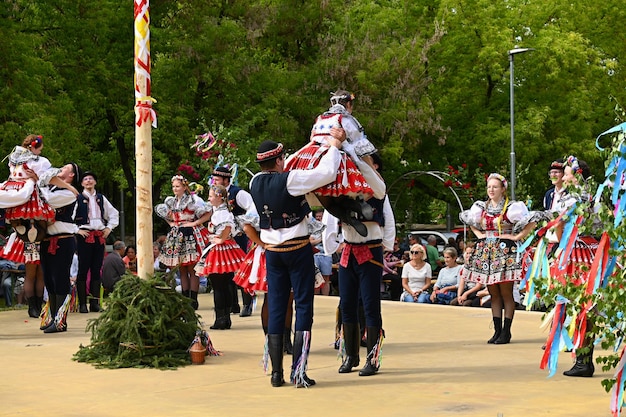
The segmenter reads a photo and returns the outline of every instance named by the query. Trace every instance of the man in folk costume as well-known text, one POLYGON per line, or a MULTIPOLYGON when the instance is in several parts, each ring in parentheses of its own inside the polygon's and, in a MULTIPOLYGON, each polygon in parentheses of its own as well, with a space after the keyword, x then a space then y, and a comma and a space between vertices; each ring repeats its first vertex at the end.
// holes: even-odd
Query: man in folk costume
MULTIPOLYGON (((384 265, 383 250, 392 251, 395 237, 395 219, 387 196, 385 183, 376 171, 368 166, 362 168, 363 174, 374 191, 374 197, 365 202, 371 206, 373 218, 362 222, 367 228, 367 236, 362 236, 351 224, 341 224, 344 241, 344 247, 341 253, 338 275, 339 281, 340 305, 345 351, 342 364, 338 370, 339 373, 350 373, 352 369, 360 364, 359 350, 361 338, 359 323, 359 299, 361 299, 365 316, 367 355, 365 366, 359 371, 359 376, 371 376, 378 372, 380 355, 383 338, 380 296, 380 279, 384 265)), ((337 224, 336 220, 326 212, 323 222, 327 225, 324 236, 324 247, 333 251, 335 247, 329 239, 334 233, 337 224)), ((378 157, 374 167, 382 171, 382 161, 378 157)))
POLYGON ((372 220, 371 206, 363 202, 372 197, 374 193, 361 171, 361 165, 367 165, 373 167, 372 155, 376 152, 376 148, 367 138, 361 125, 352 115, 354 95, 344 90, 340 90, 332 94, 330 109, 318 117, 311 131, 310 142, 299 150, 287 161, 286 170, 297 169, 309 169, 314 167, 327 148, 326 139, 335 136, 338 129, 346 138, 341 148, 345 153, 334 181, 313 192, 321 204, 329 213, 338 218, 345 224, 349 224, 360 234, 365 237, 368 229, 363 225, 362 220, 372 220))
POLYGON ((564 175, 565 163, 564 159, 557 159, 551 163, 548 173, 552 186, 547 191, 544 196, 543 202, 544 210, 554 211, 558 208, 560 201, 564 196, 566 192, 563 179, 564 175))
POLYGON ((296 316, 291 375, 290 379, 298 388, 314 385, 315 381, 307 376, 306 371, 312 324, 315 276, 313 249, 310 243, 308 228, 310 208, 305 197, 306 194, 330 182, 335 178, 341 158, 339 150, 342 144, 341 139, 329 138, 330 148, 314 169, 284 171, 285 162, 283 144, 267 140, 259 145, 256 161, 260 164, 262 171, 254 176, 250 182, 250 191, 260 217, 261 239, 265 243, 268 292, 269 319, 267 340, 269 357, 272 365, 271 382, 272 386, 277 387, 284 385, 283 368, 283 335, 285 324, 285 317, 292 287, 296 316))
MULTIPOLYGON (((54 186, 40 188, 42 195, 55 211, 55 222, 48 227, 46 237, 41 241, 40 248, 41 265, 43 270, 45 286, 48 292, 48 309, 45 315, 45 320, 40 328, 46 333, 64 332, 67 328, 66 320, 71 297, 70 270, 73 256, 76 250, 75 235, 77 227, 74 221, 76 198, 72 192, 66 189, 54 186)), ((77 184, 80 173, 78 166, 73 162, 57 170, 59 178, 69 184, 77 184)))
POLYGON ((79 269, 76 283, 79 301, 79 313, 87 313, 87 294, 86 285, 88 271, 90 275, 90 311, 95 312, 100 311, 99 298, 101 283, 101 270, 104 258, 106 240, 111 232, 119 223, 119 212, 112 205, 105 196, 96 191, 97 177, 95 173, 88 171, 83 174, 81 185, 84 191, 77 197, 77 204, 76 223, 79 227, 76 238, 79 263, 79 269))
MULTIPOLYGON (((217 185, 222 185, 227 189, 228 195, 228 202, 231 208, 231 211, 235 217, 251 212, 256 213, 256 209, 252 197, 250 193, 231 183, 231 171, 227 168, 222 166, 215 168, 212 174, 213 183, 217 185)), ((249 293, 241 289, 243 309, 239 309, 238 297, 237 293, 238 289, 237 285, 231 281, 231 289, 233 300, 231 312, 236 313, 240 313, 240 317, 246 317, 252 315, 252 304, 253 298, 249 293)), ((245 233, 240 232, 233 238, 243 251, 247 253, 248 245, 248 239, 245 233)))

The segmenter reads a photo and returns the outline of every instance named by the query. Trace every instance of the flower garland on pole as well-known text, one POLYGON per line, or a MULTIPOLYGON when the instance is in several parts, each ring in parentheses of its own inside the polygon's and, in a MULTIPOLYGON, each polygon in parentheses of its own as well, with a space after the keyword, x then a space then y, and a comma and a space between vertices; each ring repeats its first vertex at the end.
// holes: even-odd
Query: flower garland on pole
POLYGON ((136 191, 136 234, 138 267, 138 276, 144 278, 154 273, 152 249, 153 226, 152 221, 152 149, 151 126, 157 128, 156 114, 152 107, 154 100, 151 96, 151 85, 150 70, 151 66, 150 49, 150 27, 149 0, 134 0, 134 56, 135 78, 135 147, 137 184, 136 191))

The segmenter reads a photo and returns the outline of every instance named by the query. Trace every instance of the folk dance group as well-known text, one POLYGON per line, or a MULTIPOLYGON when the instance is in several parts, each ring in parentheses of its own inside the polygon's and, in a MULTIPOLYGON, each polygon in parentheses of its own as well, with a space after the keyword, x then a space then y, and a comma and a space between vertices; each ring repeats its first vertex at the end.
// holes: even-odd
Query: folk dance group
MULTIPOLYGON (((283 144, 268 140, 260 144, 255 158, 262 171, 251 179, 249 186, 252 204, 242 208, 239 196, 249 194, 243 190, 214 183, 210 188, 209 206, 191 192, 185 179, 178 175, 172 178, 173 196, 154 209, 171 227, 159 260, 169 267, 180 267, 182 291, 197 305, 198 275, 207 275, 213 287, 216 316, 212 329, 227 329, 231 327, 229 282, 234 282, 249 292, 266 291, 262 313, 263 329, 266 334, 266 363, 271 363, 271 385, 276 387, 284 385, 283 355, 285 351, 293 353, 288 380, 299 388, 316 384, 306 373, 313 318, 313 304, 316 272, 309 234, 319 233, 320 227, 311 217, 311 205, 327 207, 328 212, 325 221, 335 231, 341 219, 345 244, 339 273, 344 332, 347 354, 339 372, 349 372, 359 364, 358 293, 363 301, 366 315, 368 356, 360 375, 372 375, 377 372, 382 336, 379 289, 384 247, 391 251, 395 235, 395 225, 382 178, 373 167, 370 156, 376 150, 364 135, 361 125, 351 116, 353 95, 339 90, 331 99, 331 108, 318 119, 312 131, 311 142, 286 161, 283 144), (251 249, 240 247, 233 237, 244 233, 252 243, 251 249), (293 345, 290 339, 292 302, 296 302, 293 345), (202 225, 208 221, 208 229, 202 225)), ((228 170, 217 168, 212 177, 231 178, 228 170)))
MULTIPOLYGON (((361 336, 358 313, 360 302, 365 314, 367 354, 359 376, 373 376, 379 369, 383 335, 379 286, 383 267, 383 251, 393 251, 395 223, 378 163, 374 162, 375 147, 367 139, 359 122, 351 115, 354 96, 345 90, 334 93, 329 110, 316 120, 309 143, 287 159, 282 143, 267 140, 260 144, 256 157, 261 171, 250 180, 249 193, 230 184, 230 172, 223 167, 215 169, 207 203, 190 191, 186 178, 176 174, 171 181, 173 195, 155 207, 155 212, 171 226, 158 260, 169 268, 179 267, 182 291, 198 309, 199 276, 208 276, 213 289, 216 318, 211 330, 231 328, 232 281, 250 293, 267 292, 262 314, 266 343, 266 363, 271 365, 271 386, 284 386, 283 352, 292 352, 289 381, 299 388, 316 384, 306 373, 311 338, 315 277, 313 250, 308 236, 313 232, 310 206, 324 206, 323 243, 327 255, 338 250, 341 233, 343 246, 338 270, 342 329, 342 362, 338 373, 349 373, 362 363, 359 352, 361 336), (292 301, 296 302, 293 346, 290 339, 292 301), (244 236, 252 243, 239 245, 234 238, 244 236)), ((593 257, 583 253, 586 246, 567 226, 571 220, 561 215, 586 198, 584 183, 589 168, 572 157, 552 164, 550 172, 564 181, 553 190, 545 212, 530 212, 524 203, 508 199, 506 178, 496 173, 487 177, 487 201, 478 201, 459 217, 478 237, 473 255, 464 266, 464 279, 486 285, 490 292, 494 332, 488 344, 509 344, 515 309, 512 287, 524 279, 529 300, 537 290, 541 277, 549 271, 535 267, 545 263, 563 279, 575 274, 582 285, 586 282, 581 264, 589 264, 593 257), (548 247, 538 244, 532 261, 520 262, 529 243, 521 245, 539 222, 547 219, 550 223, 534 234, 551 238, 548 247), (575 265, 564 272, 562 265, 575 265)), ((69 271, 76 245, 102 241, 117 224, 117 216, 102 217, 95 229, 83 226, 95 224, 92 213, 111 211, 98 194, 91 203, 89 195, 77 198, 79 183, 94 195, 95 173, 82 173, 73 162, 57 169, 40 155, 44 139, 31 135, 9 156, 10 178, 0 185, 0 204, 17 235, 12 242, 41 243, 41 249, 21 251, 27 262, 42 263, 45 284, 49 294, 49 313, 41 328, 47 333, 65 331, 70 290, 69 271)), ((576 376, 592 376, 591 349, 585 351, 569 374, 576 376)), ((87 272, 91 267, 85 262, 79 274, 79 296, 82 308, 87 272)), ((573 348, 583 348, 592 338, 583 336, 573 348)), ((547 356, 556 353, 551 339, 546 346, 547 356)), ((100 248, 91 255, 102 263, 100 248)), ((92 283, 100 277, 91 269, 92 283)), ((21 252, 10 245, 13 254, 21 252)))
POLYGON ((104 239, 118 223, 118 213, 102 195, 95 192, 96 176, 93 172, 82 173, 76 163, 69 163, 60 168, 52 167, 49 161, 40 154, 44 146, 43 137, 39 135, 28 135, 20 146, 16 146, 9 156, 9 166, 10 174, 8 180, 0 184, 0 208, 5 209, 5 216, 14 231, 3 250, 2 257, 17 263, 26 263, 25 290, 29 306, 29 317, 42 317, 41 329, 46 333, 64 332, 67 328, 67 314, 70 307, 71 294, 70 269, 76 252, 79 259, 77 281, 80 309, 81 313, 87 313, 86 277, 91 273, 91 311, 99 311, 100 271, 105 248, 104 239), (43 306, 43 286, 37 282, 42 280, 48 294, 48 302, 43 306), (77 189, 82 187, 82 194, 77 189))

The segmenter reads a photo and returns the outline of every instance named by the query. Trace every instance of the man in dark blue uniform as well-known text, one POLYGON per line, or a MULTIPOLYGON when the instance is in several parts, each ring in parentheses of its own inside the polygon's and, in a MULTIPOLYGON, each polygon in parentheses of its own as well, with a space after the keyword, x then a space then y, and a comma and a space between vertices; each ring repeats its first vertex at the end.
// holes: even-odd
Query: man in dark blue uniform
POLYGON ((342 141, 332 138, 328 140, 331 149, 320 159, 318 166, 310 170, 296 170, 284 172, 285 159, 283 145, 272 141, 265 141, 259 146, 256 160, 263 171, 253 177, 250 183, 250 189, 260 220, 261 240, 266 243, 266 257, 269 317, 267 341, 272 368, 271 381, 272 386, 277 387, 284 385, 283 370, 283 336, 285 319, 290 293, 293 287, 296 315, 291 374, 290 380, 298 387, 307 387, 316 383, 306 375, 307 360, 312 327, 315 272, 313 250, 309 240, 308 224, 311 210, 304 195, 333 181, 336 177, 341 158, 339 150, 342 141))
MULTIPOLYGON (((339 265, 338 279, 339 283, 340 305, 343 327, 343 336, 345 344, 345 354, 338 373, 350 373, 352 369, 360 364, 359 350, 361 337, 359 322, 359 304, 361 300, 365 317, 367 354, 365 366, 359 371, 359 376, 371 376, 378 372, 381 342, 383 337, 380 295, 380 288, 383 266, 383 250, 392 251, 395 237, 395 221, 389 200, 385 193, 387 189, 381 176, 362 160, 355 159, 357 165, 374 191, 374 197, 365 202, 372 207, 373 219, 360 218, 367 229, 366 237, 356 231, 354 227, 348 224, 342 224, 344 244, 339 265)), ((325 248, 334 248, 333 242, 327 242, 337 224, 336 219, 326 213, 323 221, 327 226, 323 236, 325 248)), ((382 166, 381 158, 376 158, 375 167, 380 170, 382 166)))

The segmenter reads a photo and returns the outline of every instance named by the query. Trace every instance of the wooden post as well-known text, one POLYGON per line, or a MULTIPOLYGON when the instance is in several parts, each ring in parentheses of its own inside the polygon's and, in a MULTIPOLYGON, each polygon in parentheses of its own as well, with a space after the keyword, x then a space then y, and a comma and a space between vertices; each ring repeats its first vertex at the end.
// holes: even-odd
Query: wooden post
POLYGON ((150 38, 149 25, 150 21, 149 12, 149 0, 134 0, 135 66, 135 113, 136 117, 135 138, 136 173, 136 232, 137 254, 137 270, 138 276, 145 279, 154 272, 154 267, 152 245, 153 241, 152 174, 152 148, 151 125, 156 128, 156 114, 152 108, 152 101, 150 87, 151 82, 150 75, 150 38))

